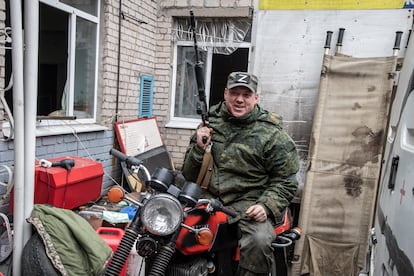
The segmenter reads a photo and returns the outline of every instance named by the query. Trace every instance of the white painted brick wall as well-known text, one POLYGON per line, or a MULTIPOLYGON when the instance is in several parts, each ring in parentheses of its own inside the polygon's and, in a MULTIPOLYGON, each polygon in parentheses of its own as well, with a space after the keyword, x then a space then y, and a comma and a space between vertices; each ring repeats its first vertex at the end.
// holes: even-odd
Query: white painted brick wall
MULTIPOLYGON (((119 0, 102 0, 100 42, 98 92, 99 90, 98 119, 101 124, 112 127, 115 116, 117 93, 119 93, 118 114, 119 119, 126 120, 137 118, 139 104, 140 76, 144 74, 154 76, 154 99, 153 114, 157 119, 162 137, 170 153, 177 168, 181 167, 182 161, 192 130, 164 128, 169 119, 172 67, 172 39, 171 34, 173 18, 167 14, 169 10, 182 10, 183 14, 188 14, 189 8, 202 8, 208 13, 209 9, 223 8, 223 14, 226 14, 225 8, 233 9, 237 7, 252 7, 254 0, 161 0, 157 1, 151 0, 136 1, 132 0, 123 0, 122 10, 125 14, 125 19, 122 20, 119 92, 117 83, 118 63, 118 40, 119 0), (131 18, 145 21, 144 25, 131 18)), ((68 142, 70 135, 64 135, 62 140, 59 136, 38 138, 37 155, 42 158, 66 153, 77 154, 80 146, 80 142, 68 142)), ((108 150, 112 144, 113 132, 109 131, 90 136, 82 136, 92 153, 110 164, 108 150)), ((13 143, 0 142, 0 163, 10 163, 13 159, 13 143)), ((0 86, 4 88, 4 59, 0 59, 0 86)), ((4 0, 0 0, 0 28, 4 17, 4 0)), ((217 16, 214 12, 210 16, 217 16)))
POLYGON ((111 95, 116 95, 119 88, 119 105, 118 116, 125 120, 137 118, 139 102, 140 76, 143 74, 154 76, 155 42, 156 16, 157 6, 156 2, 149 0, 144 1, 122 1, 122 11, 124 14, 124 18, 121 23, 121 49, 119 75, 120 83, 117 89, 118 58, 118 39, 119 1, 105 1, 103 9, 104 9, 103 23, 101 28, 102 54, 100 89, 102 92, 102 100, 101 121, 109 126, 115 116, 116 97, 108 97, 111 95), (145 23, 139 23, 140 20, 145 21, 145 23))
MULTIPOLYGON (((163 16, 158 17, 156 43, 157 49, 156 53, 157 57, 155 66, 156 70, 156 80, 155 84, 156 98, 158 99, 164 95, 169 95, 171 91, 172 59, 171 55, 172 51, 171 28, 172 30, 172 18, 168 14, 168 9, 181 9, 187 15, 190 8, 205 8, 208 14, 208 8, 228 8, 232 9, 237 8, 253 7, 253 0, 240 0, 236 1, 232 0, 166 0, 159 2, 159 11, 163 16)), ((164 141, 170 153, 177 168, 181 168, 182 163, 186 148, 188 143, 193 130, 181 129, 164 128, 165 124, 168 123, 168 114, 169 110, 157 110, 163 107, 159 101, 153 101, 157 104, 154 107, 154 114, 157 118, 164 141)), ((213 11, 211 14, 212 17, 217 16, 213 11)), ((222 14, 226 14, 225 9, 222 14)), ((169 100, 164 104, 169 104, 169 100)))

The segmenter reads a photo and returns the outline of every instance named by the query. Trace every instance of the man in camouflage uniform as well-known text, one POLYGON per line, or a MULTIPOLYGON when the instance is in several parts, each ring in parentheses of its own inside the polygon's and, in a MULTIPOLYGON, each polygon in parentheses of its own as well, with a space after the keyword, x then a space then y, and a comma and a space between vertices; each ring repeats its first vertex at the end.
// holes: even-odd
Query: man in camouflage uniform
POLYGON ((208 188, 205 192, 214 197, 218 197, 226 206, 230 206, 240 214, 237 218, 241 230, 242 236, 239 243, 241 252, 238 275, 269 275, 274 261, 271 243, 275 236, 271 221, 280 215, 282 210, 289 205, 295 194, 298 185, 296 176, 299 166, 297 151, 294 143, 287 133, 282 129, 282 122, 280 117, 261 108, 258 104, 257 83, 257 76, 243 72, 233 72, 228 77, 227 86, 224 91, 224 101, 210 108, 208 127, 200 126, 192 137, 185 156, 182 172, 186 179, 195 182, 202 163, 203 156, 206 146, 211 143, 211 152, 214 160, 213 173, 208 188), (207 137, 207 143, 203 143, 202 137, 207 137))

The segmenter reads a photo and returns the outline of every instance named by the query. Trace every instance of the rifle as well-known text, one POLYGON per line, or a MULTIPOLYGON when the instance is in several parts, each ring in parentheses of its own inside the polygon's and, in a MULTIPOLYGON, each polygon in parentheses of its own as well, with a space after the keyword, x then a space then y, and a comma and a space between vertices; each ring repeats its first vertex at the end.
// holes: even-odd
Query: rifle
MULTIPOLYGON (((192 31, 194 43, 195 57, 196 61, 195 62, 195 74, 198 91, 198 95, 199 101, 197 104, 197 114, 201 115, 201 118, 204 126, 208 126, 208 106, 206 100, 206 96, 205 92, 203 72, 202 61, 199 59, 197 41, 195 27, 195 21, 194 14, 192 10, 190 10, 190 26, 192 31)), ((202 141, 205 145, 207 141, 207 137, 203 137, 202 141)))

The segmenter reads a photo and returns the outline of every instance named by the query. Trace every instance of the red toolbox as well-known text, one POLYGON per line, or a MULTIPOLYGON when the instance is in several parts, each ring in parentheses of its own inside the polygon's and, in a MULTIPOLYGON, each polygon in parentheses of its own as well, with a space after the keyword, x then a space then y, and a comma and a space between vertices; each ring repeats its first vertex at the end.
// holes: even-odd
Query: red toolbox
MULTIPOLYGON (((96 231, 99 235, 111 248, 114 253, 117 249, 119 245, 124 234, 124 230, 120 229, 121 228, 109 227, 98 227, 96 231)), ((120 272, 119 276, 125 276, 128 263, 126 261, 120 272)))
MULTIPOLYGON (((72 209, 92 201, 96 200, 100 197, 102 184, 103 173, 103 168, 101 163, 90 159, 71 156, 58 157, 60 158, 49 159, 50 162, 57 162, 66 159, 70 159, 74 160, 74 165, 69 171, 65 168, 59 167, 42 167, 38 164, 35 169, 35 177, 34 204, 43 204, 47 203, 59 208, 72 209)), ((9 207, 13 211, 13 194, 12 194, 9 207)))

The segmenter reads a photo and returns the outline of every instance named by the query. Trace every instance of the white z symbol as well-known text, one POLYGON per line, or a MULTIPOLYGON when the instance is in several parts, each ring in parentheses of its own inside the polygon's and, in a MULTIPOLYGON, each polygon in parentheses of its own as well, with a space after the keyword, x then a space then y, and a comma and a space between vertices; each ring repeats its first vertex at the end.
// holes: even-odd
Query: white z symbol
POLYGON ((248 77, 247 75, 238 75, 237 78, 238 76, 237 82, 246 83, 248 83, 249 82, 248 77))

